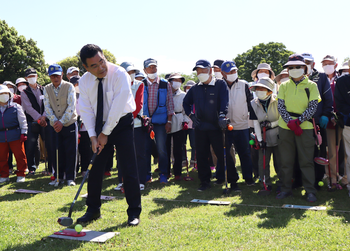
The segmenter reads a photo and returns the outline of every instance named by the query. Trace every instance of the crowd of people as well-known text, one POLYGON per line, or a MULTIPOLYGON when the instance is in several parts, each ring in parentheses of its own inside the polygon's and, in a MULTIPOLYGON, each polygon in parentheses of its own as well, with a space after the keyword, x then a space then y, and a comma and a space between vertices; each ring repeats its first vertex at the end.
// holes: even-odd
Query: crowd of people
POLYGON ((315 203, 317 193, 326 178, 328 191, 333 191, 346 187, 350 190, 350 138, 350 78, 348 61, 339 67, 334 56, 327 55, 321 61, 324 73, 316 71, 313 55, 309 53, 291 55, 281 71, 277 76, 268 63, 261 63, 251 72, 252 82, 238 78, 238 69, 234 61, 217 60, 212 64, 206 60, 198 60, 192 69, 197 73, 198 83, 190 80, 185 83, 185 78, 179 73, 168 74, 162 79, 157 72, 158 61, 150 57, 143 62, 143 73, 130 62, 124 62, 119 66, 106 61, 101 49, 95 45, 85 45, 80 52, 80 57, 86 72, 81 78, 79 69, 73 65, 66 71, 67 81, 63 80, 63 71, 60 65, 54 64, 49 66, 48 71, 51 83, 45 86, 37 84, 38 74, 34 68, 25 69, 24 78, 18 78, 15 82, 5 81, 0 87, 0 109, 2 116, 0 127, 0 183, 8 182, 12 166, 12 152, 17 162, 17 182, 25 182, 25 176, 35 175, 42 152, 46 152, 47 170, 54 177, 49 184, 74 186, 77 173, 85 175, 92 154, 98 152, 97 159, 89 175, 87 213, 77 221, 84 222, 99 218, 101 204, 100 199, 103 175, 110 176, 115 148, 116 153, 119 183, 114 190, 124 190, 129 205, 128 214, 128 225, 138 225, 141 211, 140 191, 144 190, 146 183, 154 181, 151 166, 152 155, 158 166, 159 182, 166 185, 171 178, 180 183, 186 175, 182 172, 184 167, 197 171, 201 192, 211 188, 213 176, 217 185, 230 184, 230 191, 241 192, 238 182, 240 173, 236 170, 235 152, 240 160, 241 174, 247 186, 255 186, 257 179, 265 192, 276 191, 276 199, 283 199, 292 195, 292 188, 303 186, 306 191, 306 201, 315 203), (278 178, 274 188, 270 176, 270 163, 272 155, 273 165, 278 178), (188 160, 186 145, 189 138, 191 155, 188 160))

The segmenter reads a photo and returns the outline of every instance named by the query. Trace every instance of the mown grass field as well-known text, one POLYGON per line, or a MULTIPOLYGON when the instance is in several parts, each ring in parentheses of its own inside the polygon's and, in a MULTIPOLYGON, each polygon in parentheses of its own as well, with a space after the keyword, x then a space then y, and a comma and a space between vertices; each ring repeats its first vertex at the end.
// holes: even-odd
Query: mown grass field
MULTIPOLYGON (((141 224, 137 227, 126 226, 127 217, 126 213, 127 205, 123 194, 113 190, 117 183, 117 172, 114 168, 111 177, 105 179, 102 194, 116 196, 116 200, 103 202, 101 212, 103 218, 88 224, 84 228, 97 231, 115 231, 121 233, 103 244, 46 238, 55 232, 64 228, 57 223, 58 217, 67 216, 69 208, 79 186, 54 188, 48 185, 50 178, 39 174, 27 179, 25 183, 17 184, 15 175, 11 175, 11 182, 0 186, 0 250, 26 250, 31 251, 50 250, 350 250, 350 200, 345 189, 330 193, 324 188, 317 194, 318 200, 315 204, 306 203, 303 189, 294 190, 294 196, 281 201, 276 199, 274 190, 267 198, 256 195, 261 186, 247 187, 241 179, 239 185, 243 192, 239 194, 222 195, 222 187, 212 185, 211 189, 202 193, 196 191, 199 185, 197 173, 191 172, 194 181, 185 181, 175 182, 171 179, 168 185, 160 185, 156 173, 154 175, 154 182, 147 185, 142 194, 142 205, 141 224), (327 206, 327 211, 317 211, 290 209, 281 209, 282 204, 327 206), (231 206, 218 206, 190 203, 192 199, 231 201, 231 206), (34 195, 13 193, 19 188, 45 191, 45 193, 34 195)), ((81 198, 76 203, 72 217, 74 221, 85 213, 85 199, 81 198)), ((77 180, 78 186, 82 179, 80 175, 77 180)), ((81 193, 86 193, 86 183, 81 193)), ((43 163, 39 168, 43 170, 43 163)))

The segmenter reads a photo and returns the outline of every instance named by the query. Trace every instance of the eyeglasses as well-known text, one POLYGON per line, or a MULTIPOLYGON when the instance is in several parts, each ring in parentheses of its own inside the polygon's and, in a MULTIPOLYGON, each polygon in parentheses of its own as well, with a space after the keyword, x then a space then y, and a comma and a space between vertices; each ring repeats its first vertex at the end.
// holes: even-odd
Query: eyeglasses
POLYGON ((297 69, 299 69, 303 66, 293 66, 295 67, 291 66, 287 68, 290 70, 297 69))

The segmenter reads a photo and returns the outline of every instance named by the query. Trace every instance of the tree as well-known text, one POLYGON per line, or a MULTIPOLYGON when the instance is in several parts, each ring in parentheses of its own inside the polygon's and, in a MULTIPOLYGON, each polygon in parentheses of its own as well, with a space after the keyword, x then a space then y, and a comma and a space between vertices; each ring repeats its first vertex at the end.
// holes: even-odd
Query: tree
POLYGON ((288 61, 288 57, 294 53, 294 52, 287 50, 285 45, 281 43, 271 42, 267 44, 261 43, 244 53, 237 56, 234 60, 237 66, 239 78, 243 79, 249 82, 252 82, 251 72, 257 68, 258 64, 263 63, 268 63, 271 67, 275 74, 278 75, 283 69, 283 65, 288 61))
POLYGON ((343 62, 342 64, 343 64, 349 61, 350 58, 348 57, 346 57, 343 62))
POLYGON ((24 36, 20 35, 19 37, 18 33, 14 27, 9 27, 7 23, 3 20, 0 20, 0 83, 7 81, 5 80, 15 82, 16 79, 20 77, 24 77, 24 73, 26 69, 32 67, 36 69, 38 74, 38 83, 42 85, 50 81, 46 73, 47 66, 45 63, 43 51, 38 48, 35 41, 31 39, 27 40, 24 36))
MULTIPOLYGON (((85 73, 86 72, 85 68, 84 68, 79 56, 80 52, 78 52, 75 56, 71 57, 68 57, 56 63, 58 64, 62 67, 63 71, 63 78, 68 81, 67 77, 66 76, 67 69, 72 66, 78 67, 81 75, 85 73)), ((105 49, 102 50, 107 60, 108 61, 112 63, 116 64, 116 59, 114 55, 112 53, 105 49)))

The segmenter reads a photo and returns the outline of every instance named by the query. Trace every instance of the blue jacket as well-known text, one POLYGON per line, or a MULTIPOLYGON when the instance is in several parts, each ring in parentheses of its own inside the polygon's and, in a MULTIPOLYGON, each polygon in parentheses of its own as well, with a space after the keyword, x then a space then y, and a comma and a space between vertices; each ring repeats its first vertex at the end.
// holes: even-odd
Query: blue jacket
POLYGON ((199 83, 190 88, 185 97, 183 101, 183 105, 186 115, 189 116, 192 110, 192 105, 194 105, 195 115, 200 121, 198 129, 202 131, 213 130, 220 130, 218 123, 218 119, 221 114, 226 115, 228 111, 228 98, 229 98, 227 85, 225 81, 218 78, 213 85, 199 83))
POLYGON ((328 80, 327 75, 324 73, 320 73, 315 69, 313 69, 313 72, 309 79, 314 82, 317 83, 318 88, 322 101, 318 103, 317 110, 313 117, 315 118, 315 123, 318 124, 319 122, 320 117, 324 115, 325 116, 329 118, 332 116, 333 106, 333 97, 329 81, 328 80))
POLYGON ((17 110, 16 106, 12 105, 8 107, 7 107, 3 114, 0 110, 1 117, 1 121, 2 120, 0 124, 0 142, 2 143, 7 142, 11 142, 20 139, 21 133, 20 127, 17 115, 17 110))
POLYGON ((167 122, 167 108, 166 104, 167 94, 167 87, 168 83, 165 79, 160 79, 160 81, 158 91, 158 105, 154 113, 150 116, 148 106, 148 84, 147 79, 144 79, 143 82, 145 86, 144 91, 143 110, 143 114, 147 116, 148 117, 151 117, 151 122, 154 124, 166 124, 167 122))

